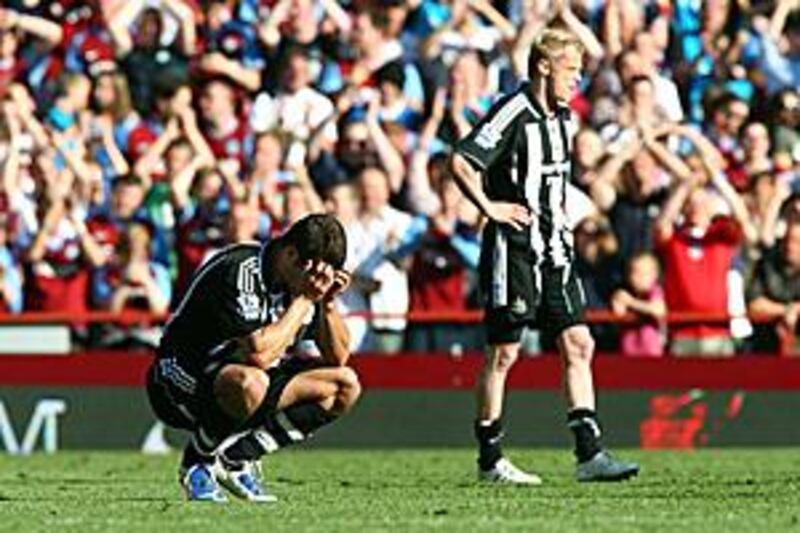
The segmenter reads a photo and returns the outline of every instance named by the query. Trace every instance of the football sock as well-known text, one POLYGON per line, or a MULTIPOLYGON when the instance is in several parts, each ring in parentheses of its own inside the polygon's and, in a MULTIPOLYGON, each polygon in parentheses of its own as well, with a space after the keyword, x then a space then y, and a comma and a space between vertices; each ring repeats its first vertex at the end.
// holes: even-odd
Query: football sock
POLYGON ((293 405, 283 411, 291 424, 305 436, 309 436, 318 429, 334 421, 337 417, 317 403, 312 402, 293 405))
POLYGON ((230 469, 238 469, 244 466, 244 463, 260 459, 265 453, 262 446, 259 442, 258 438, 254 432, 250 432, 245 435, 228 447, 223 450, 220 454, 220 459, 225 466, 230 469))
POLYGON ((502 419, 491 420, 476 420, 474 427, 475 435, 479 444, 479 454, 478 463, 481 470, 489 470, 493 468, 498 460, 502 458, 501 441, 504 436, 502 424, 502 419))
POLYGON ((317 403, 312 402, 293 405, 279 412, 268 415, 260 427, 255 429, 225 449, 220 455, 223 463, 232 468, 240 467, 244 462, 257 460, 265 454, 272 453, 283 447, 302 441, 311 436, 313 432, 335 420, 337 416, 332 414, 317 403))
POLYGON ((211 464, 215 461, 213 449, 212 451, 204 450, 198 442, 197 434, 194 434, 184 449, 181 464, 182 468, 187 469, 194 465, 202 463, 207 464, 211 464))
POLYGON ((577 408, 568 412, 567 419, 567 424, 574 436, 575 440, 575 454, 579 462, 584 462, 589 460, 595 456, 602 448, 600 441, 601 431, 596 414, 592 409, 577 408))

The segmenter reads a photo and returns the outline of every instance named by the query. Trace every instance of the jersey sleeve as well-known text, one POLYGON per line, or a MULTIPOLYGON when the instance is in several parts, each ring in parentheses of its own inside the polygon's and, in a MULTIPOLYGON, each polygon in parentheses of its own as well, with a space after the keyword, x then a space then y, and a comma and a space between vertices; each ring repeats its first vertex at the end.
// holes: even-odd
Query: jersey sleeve
POLYGON ((513 143, 516 119, 523 108, 518 97, 510 99, 504 99, 495 104, 467 135, 456 144, 455 152, 467 159, 473 168, 479 171, 485 171, 499 160, 513 148, 513 143))

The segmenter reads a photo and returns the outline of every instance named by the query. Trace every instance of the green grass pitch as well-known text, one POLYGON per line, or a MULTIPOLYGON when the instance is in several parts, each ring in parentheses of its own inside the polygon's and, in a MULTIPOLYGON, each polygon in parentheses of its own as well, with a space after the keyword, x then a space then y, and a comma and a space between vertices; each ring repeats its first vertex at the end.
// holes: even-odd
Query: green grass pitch
POLYGON ((580 485, 573 481, 571 458, 567 451, 541 450, 514 450, 509 454, 516 462, 540 473, 546 481, 544 486, 531 488, 483 486, 474 481, 473 456, 470 450, 384 451, 295 450, 272 456, 265 463, 270 488, 281 498, 278 504, 260 506, 233 501, 223 505, 185 503, 176 481, 176 456, 150 457, 132 453, 71 453, 23 458, 0 457, 0 531, 33 532, 146 531, 150 532, 231 531, 273 532, 280 531, 360 532, 365 531, 568 531, 591 532, 659 531, 748 532, 800 531, 800 450, 765 449, 683 452, 654 452, 626 451, 624 455, 640 461, 644 470, 638 479, 620 484, 580 485))

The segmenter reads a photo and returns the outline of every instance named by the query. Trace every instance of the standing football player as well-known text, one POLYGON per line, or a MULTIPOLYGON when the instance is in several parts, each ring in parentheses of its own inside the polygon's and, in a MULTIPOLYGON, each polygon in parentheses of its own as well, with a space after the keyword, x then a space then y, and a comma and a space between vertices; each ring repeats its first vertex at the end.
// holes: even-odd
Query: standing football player
POLYGON ((346 364, 349 357, 349 335, 333 301, 349 285, 350 275, 342 269, 346 254, 346 236, 340 223, 330 215, 311 215, 295 223, 286 234, 262 246, 258 243, 233 245, 215 254, 194 274, 187 291, 170 318, 148 376, 147 393, 156 415, 166 424, 192 432, 183 454, 180 479, 189 500, 225 501, 220 484, 235 495, 249 501, 266 502, 276 499, 265 490, 257 467, 260 456, 301 440, 348 411, 360 396, 360 386, 356 374, 346 364), (317 357, 284 356, 301 352, 308 343, 316 344, 317 357))
POLYGON ((613 458, 601 445, 601 428, 596 414, 591 362, 595 344, 583 318, 584 298, 581 283, 574 271, 573 237, 566 211, 566 200, 571 178, 573 141, 576 125, 568 106, 580 81, 584 49, 574 34, 562 29, 546 29, 532 47, 528 64, 530 80, 497 102, 468 135, 457 144, 451 166, 464 192, 489 220, 484 230, 480 272, 485 304, 485 323, 489 344, 488 355, 478 379, 475 431, 479 446, 479 478, 488 481, 518 484, 540 484, 541 479, 516 467, 503 456, 500 443, 503 436, 502 413, 506 376, 519 354, 521 336, 526 326, 538 326, 554 337, 563 362, 563 376, 567 405, 567 424, 574 435, 577 460, 576 478, 581 481, 623 480, 638 474, 639 466, 613 458))

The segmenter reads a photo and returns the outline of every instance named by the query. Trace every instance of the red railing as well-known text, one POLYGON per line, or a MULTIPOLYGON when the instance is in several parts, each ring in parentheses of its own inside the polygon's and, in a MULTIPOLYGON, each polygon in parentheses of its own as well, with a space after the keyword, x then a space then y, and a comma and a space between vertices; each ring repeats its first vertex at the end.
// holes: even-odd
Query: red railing
MULTIPOLYGON (((0 327, 4 325, 51 324, 76 324, 113 323, 119 325, 151 325, 165 322, 168 315, 163 315, 134 311, 126 311, 122 313, 116 313, 105 311, 91 311, 79 314, 62 312, 28 312, 16 315, 0 315, 0 327)), ((411 323, 442 324, 479 324, 484 314, 480 311, 413 311, 406 314, 398 313, 377 313, 361 312, 351 313, 351 316, 362 316, 366 318, 405 318, 411 323)), ((719 325, 727 324, 733 317, 725 313, 669 313, 664 320, 666 325, 710 324, 719 325)), ((589 310, 586 314, 587 322, 591 324, 636 324, 638 319, 633 315, 621 317, 607 310, 589 310)), ((781 328, 779 331, 781 355, 788 355, 793 351, 795 340, 791 333, 781 328)), ((761 315, 750 315, 746 317, 754 324, 765 324, 776 323, 776 318, 761 315)))

